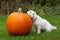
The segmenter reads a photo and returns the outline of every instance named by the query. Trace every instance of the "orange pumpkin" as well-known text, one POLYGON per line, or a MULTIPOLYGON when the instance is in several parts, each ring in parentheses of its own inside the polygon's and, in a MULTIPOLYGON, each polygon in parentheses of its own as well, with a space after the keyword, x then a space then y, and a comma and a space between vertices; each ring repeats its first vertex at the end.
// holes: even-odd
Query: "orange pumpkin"
POLYGON ((7 31, 11 34, 21 35, 25 35, 25 34, 29 33, 32 27, 32 21, 29 15, 25 13, 16 12, 12 12, 14 13, 11 13, 8 17, 6 21, 6 25, 7 31))

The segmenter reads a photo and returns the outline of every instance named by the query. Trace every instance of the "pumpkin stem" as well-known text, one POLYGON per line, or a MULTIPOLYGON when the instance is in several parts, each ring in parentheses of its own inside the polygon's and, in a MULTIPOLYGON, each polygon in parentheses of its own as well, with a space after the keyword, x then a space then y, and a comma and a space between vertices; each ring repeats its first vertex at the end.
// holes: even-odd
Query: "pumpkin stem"
POLYGON ((22 12, 22 8, 20 6, 18 9, 18 12, 22 12))

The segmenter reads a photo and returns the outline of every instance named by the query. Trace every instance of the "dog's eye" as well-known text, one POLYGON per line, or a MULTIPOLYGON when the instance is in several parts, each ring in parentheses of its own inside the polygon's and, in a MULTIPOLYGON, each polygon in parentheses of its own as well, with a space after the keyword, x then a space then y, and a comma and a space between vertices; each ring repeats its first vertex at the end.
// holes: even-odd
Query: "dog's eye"
POLYGON ((31 11, 30 13, 32 13, 31 11))

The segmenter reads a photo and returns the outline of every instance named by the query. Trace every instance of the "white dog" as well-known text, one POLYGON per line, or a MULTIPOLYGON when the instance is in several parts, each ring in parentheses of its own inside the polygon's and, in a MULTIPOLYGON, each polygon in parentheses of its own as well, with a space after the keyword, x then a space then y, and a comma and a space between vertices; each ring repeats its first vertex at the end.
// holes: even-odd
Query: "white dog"
POLYGON ((47 20, 43 19, 39 16, 37 15, 35 11, 31 10, 30 10, 26 12, 28 13, 27 14, 32 18, 34 27, 34 32, 37 32, 37 34, 40 34, 41 30, 45 30, 45 31, 49 32, 53 30, 58 29, 56 27, 51 25, 47 20))

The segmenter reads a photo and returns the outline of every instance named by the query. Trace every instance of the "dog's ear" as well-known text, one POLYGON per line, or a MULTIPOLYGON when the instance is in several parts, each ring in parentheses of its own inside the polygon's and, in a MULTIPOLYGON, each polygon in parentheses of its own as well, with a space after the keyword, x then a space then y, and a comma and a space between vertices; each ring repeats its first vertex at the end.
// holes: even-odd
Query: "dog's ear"
POLYGON ((34 12, 33 15, 36 15, 36 12, 34 12))

